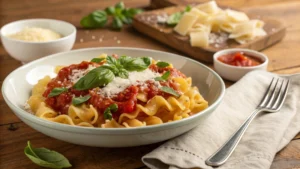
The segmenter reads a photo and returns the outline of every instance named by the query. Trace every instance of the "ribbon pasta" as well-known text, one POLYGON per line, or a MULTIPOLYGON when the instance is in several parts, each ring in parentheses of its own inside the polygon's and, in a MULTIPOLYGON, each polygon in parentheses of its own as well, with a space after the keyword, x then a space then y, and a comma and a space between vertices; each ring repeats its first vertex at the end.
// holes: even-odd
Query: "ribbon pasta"
MULTIPOLYGON (((160 124, 183 119, 202 111, 208 107, 208 103, 201 95, 197 87, 192 87, 192 78, 178 77, 171 77, 171 80, 176 84, 181 95, 178 97, 172 96, 164 97, 160 95, 157 95, 148 100, 146 93, 140 91, 136 97, 138 102, 134 111, 130 113, 122 112, 117 119, 108 120, 104 118, 104 115, 98 112, 96 107, 91 104, 84 103, 77 106, 71 104, 68 108, 67 113, 63 114, 55 111, 45 103, 45 99, 43 95, 51 79, 48 75, 42 79, 33 87, 31 96, 27 102, 34 115, 46 120, 75 126, 109 128, 126 128, 147 126, 160 124)), ((61 68, 60 66, 56 71, 61 68)))

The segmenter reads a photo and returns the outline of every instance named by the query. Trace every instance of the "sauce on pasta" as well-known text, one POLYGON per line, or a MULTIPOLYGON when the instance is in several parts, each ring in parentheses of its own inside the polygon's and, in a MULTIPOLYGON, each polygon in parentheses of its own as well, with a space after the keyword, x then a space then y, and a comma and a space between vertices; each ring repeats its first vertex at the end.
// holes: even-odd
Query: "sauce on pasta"
POLYGON ((196 87, 191 87, 191 78, 188 78, 181 72, 168 63, 163 62, 164 66, 162 66, 155 61, 148 58, 136 59, 129 57, 120 58, 114 54, 113 57, 100 58, 94 59, 98 62, 92 61, 84 61, 78 64, 73 64, 69 66, 63 67, 59 70, 56 77, 52 79, 48 77, 42 79, 34 86, 32 94, 28 101, 28 103, 35 115, 48 120, 73 125, 92 127, 133 127, 157 124, 181 119, 187 117, 204 109, 209 105, 203 98, 196 87), (96 86, 88 86, 98 80, 96 86), (119 92, 115 92, 121 88, 125 88, 119 92), (106 73, 101 72, 106 70, 106 73))

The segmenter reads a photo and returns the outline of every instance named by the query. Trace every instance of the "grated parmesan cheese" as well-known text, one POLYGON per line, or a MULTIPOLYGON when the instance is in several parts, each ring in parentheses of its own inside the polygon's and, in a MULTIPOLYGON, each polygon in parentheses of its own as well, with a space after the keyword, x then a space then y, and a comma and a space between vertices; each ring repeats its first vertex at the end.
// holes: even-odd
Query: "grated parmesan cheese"
POLYGON ((25 28, 19 32, 12 34, 11 34, 6 37, 8 37, 19 40, 34 42, 42 42, 54 40, 61 38, 61 35, 49 29, 40 28, 34 27, 27 27, 25 28))
POLYGON ((146 88, 147 86, 144 82, 149 80, 153 81, 155 85, 160 86, 160 83, 154 80, 155 77, 162 76, 158 73, 156 73, 150 70, 151 69, 146 69, 145 71, 139 72, 133 71, 135 72, 129 72, 129 74, 128 79, 124 79, 119 77, 115 77, 113 81, 111 82, 106 86, 101 89, 98 94, 100 94, 108 97, 112 97, 123 91, 128 87, 132 85, 141 85, 141 88, 146 88))
POLYGON ((71 81, 72 82, 75 84, 76 82, 90 71, 96 68, 97 67, 95 67, 91 65, 88 65, 90 66, 86 69, 85 70, 81 69, 73 69, 71 75, 68 76, 70 77, 68 77, 71 81))

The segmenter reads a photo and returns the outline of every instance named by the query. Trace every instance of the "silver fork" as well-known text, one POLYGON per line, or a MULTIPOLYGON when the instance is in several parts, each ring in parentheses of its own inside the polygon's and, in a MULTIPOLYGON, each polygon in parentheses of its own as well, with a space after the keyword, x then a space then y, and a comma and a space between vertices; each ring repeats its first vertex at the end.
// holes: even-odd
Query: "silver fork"
POLYGON ((252 113, 236 132, 232 135, 230 139, 212 155, 205 161, 207 165, 212 166, 219 166, 225 163, 232 153, 241 139, 246 130, 251 122, 256 116, 258 113, 263 112, 275 112, 279 111, 282 106, 287 94, 289 85, 290 84, 290 80, 282 80, 281 84, 279 86, 279 79, 277 79, 275 83, 274 78, 273 78, 261 101, 254 111, 252 113))

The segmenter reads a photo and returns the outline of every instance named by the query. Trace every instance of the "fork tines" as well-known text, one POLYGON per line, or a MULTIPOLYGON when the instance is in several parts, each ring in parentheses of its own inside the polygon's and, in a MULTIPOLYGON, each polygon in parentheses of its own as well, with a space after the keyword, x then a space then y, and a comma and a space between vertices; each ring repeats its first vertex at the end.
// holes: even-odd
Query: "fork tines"
POLYGON ((269 85, 267 90, 264 95, 264 96, 259 105, 258 108, 264 109, 268 109, 270 111, 277 111, 281 108, 286 97, 290 81, 289 79, 282 79, 281 81, 279 77, 276 81, 274 78, 273 78, 269 85))

